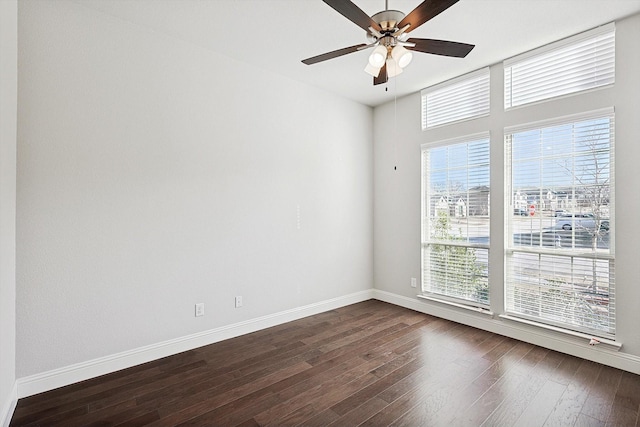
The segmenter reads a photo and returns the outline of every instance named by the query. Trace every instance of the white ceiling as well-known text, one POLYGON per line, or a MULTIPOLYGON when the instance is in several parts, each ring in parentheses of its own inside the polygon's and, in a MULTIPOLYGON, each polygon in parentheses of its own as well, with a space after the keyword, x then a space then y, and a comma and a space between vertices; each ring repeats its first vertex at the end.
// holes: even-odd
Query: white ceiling
MULTIPOLYGON (((333 50, 366 42, 364 31, 320 0, 83 0, 77 2, 109 14, 201 46, 224 55, 255 66, 256 71, 274 72, 335 93, 366 105, 375 106, 440 82, 497 62, 539 46, 624 17, 640 12, 640 0, 462 0, 411 33, 412 37, 441 39, 476 44, 475 49, 464 59, 416 53, 412 62, 401 75, 389 80, 387 92, 384 85, 373 86, 371 77, 363 72, 370 51, 358 52, 309 66, 300 63, 303 59, 333 50)), ((353 0, 366 14, 371 15, 384 9, 385 0, 353 0)), ((422 0, 389 0, 389 8, 409 14, 422 0)))

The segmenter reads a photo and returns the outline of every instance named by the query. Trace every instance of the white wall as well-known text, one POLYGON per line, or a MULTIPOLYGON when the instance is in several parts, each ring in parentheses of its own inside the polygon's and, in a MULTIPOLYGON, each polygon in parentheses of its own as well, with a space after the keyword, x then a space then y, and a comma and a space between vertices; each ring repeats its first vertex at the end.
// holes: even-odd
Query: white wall
POLYGON ((15 345, 16 321, 15 308, 16 296, 15 263, 16 252, 15 239, 16 227, 15 223, 16 207, 16 139, 17 87, 17 0, 1 0, 0 5, 0 176, 0 425, 7 421, 16 399, 15 382, 16 378, 15 365, 15 345))
POLYGON ((372 287, 372 164, 372 109, 135 25, 102 14, 70 1, 23 0, 19 4, 19 41, 17 246, 17 374, 19 378, 366 290, 372 287), (205 302, 205 317, 194 317, 194 303, 205 302), (234 295, 244 296, 244 308, 234 309, 234 295))
POLYGON ((387 118, 394 116, 393 102, 379 107, 374 110, 374 284, 380 298, 465 323, 536 343, 640 373, 640 311, 639 265, 640 241, 638 214, 640 207, 640 194, 638 190, 640 155, 640 57, 637 46, 640 35, 640 14, 616 23, 616 83, 614 88, 604 89, 504 112, 502 99, 503 73, 501 63, 491 67, 492 109, 490 117, 437 128, 425 132, 421 131, 419 92, 397 101, 397 124, 387 118), (503 313, 504 194, 504 168, 503 127, 615 106, 616 138, 615 156, 616 162, 616 292, 617 340, 623 343, 622 352, 615 354, 602 349, 588 347, 585 342, 578 343, 561 336, 467 311, 416 299, 417 290, 410 287, 410 277, 420 278, 421 268, 420 216, 421 212, 421 144, 491 130, 491 231, 490 278, 492 311, 503 313), (398 171, 392 170, 397 162, 398 171))

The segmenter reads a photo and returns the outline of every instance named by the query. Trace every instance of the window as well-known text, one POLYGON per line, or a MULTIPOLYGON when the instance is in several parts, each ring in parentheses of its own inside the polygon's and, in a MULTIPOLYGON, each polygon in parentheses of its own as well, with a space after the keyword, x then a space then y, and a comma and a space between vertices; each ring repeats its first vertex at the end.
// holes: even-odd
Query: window
POLYGON ((489 83, 489 69, 485 68, 435 86, 422 91, 422 130, 436 126, 488 115, 490 106, 489 99, 490 88, 489 83))
POLYGON ((504 62, 505 90, 505 109, 555 97, 612 84, 615 80, 615 24, 610 24, 513 58, 504 62))
POLYGON ((422 127, 426 135, 445 135, 446 140, 422 145, 422 291, 420 297, 482 312, 497 313, 499 317, 579 336, 598 337, 609 343, 616 339, 615 263, 614 109, 587 111, 602 104, 593 96, 581 96, 584 92, 598 88, 607 98, 616 93, 611 90, 615 82, 615 24, 609 24, 524 54, 504 62, 505 86, 493 86, 493 95, 504 96, 506 112, 492 114, 486 125, 504 129, 504 140, 494 138, 491 151, 489 133, 464 137, 465 129, 486 129, 484 120, 458 126, 458 122, 491 114, 489 70, 483 69, 422 91, 422 127), (495 174, 506 178, 493 181, 493 193, 505 195, 499 214, 504 216, 504 227, 490 228, 490 162, 495 174), (494 253, 489 266, 490 238, 498 242, 503 255, 494 253), (567 111, 572 115, 554 118, 552 111, 567 111), (539 117, 537 123, 522 123, 522 117, 539 117), (544 102, 548 108, 528 108, 533 102, 544 102), (570 94, 573 98, 556 102, 558 97, 570 94), (509 111, 518 105, 520 111, 509 111), (489 285, 489 271, 493 280, 489 285))
POLYGON ((509 129, 505 133, 508 193, 506 279, 506 311, 510 314, 538 322, 612 338, 615 332, 614 227, 614 120, 613 111, 599 111, 552 123, 509 129))
POLYGON ((423 195, 422 291, 426 293, 452 299, 476 306, 489 307, 488 278, 489 226, 490 204, 489 171, 489 138, 488 133, 439 144, 422 146, 423 195))

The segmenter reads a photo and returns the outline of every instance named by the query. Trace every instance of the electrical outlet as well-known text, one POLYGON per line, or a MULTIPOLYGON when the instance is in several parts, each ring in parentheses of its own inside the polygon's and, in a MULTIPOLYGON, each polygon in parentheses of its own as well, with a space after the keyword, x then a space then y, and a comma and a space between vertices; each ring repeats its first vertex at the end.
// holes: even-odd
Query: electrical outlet
POLYGON ((235 308, 237 308, 242 307, 243 303, 242 298, 242 296, 236 296, 235 299, 235 308))
POLYGON ((197 317, 204 316, 204 303, 199 303, 195 304, 195 316, 197 317))
POLYGON ((410 283, 410 284, 412 288, 416 288, 417 286, 417 279, 412 277, 410 283))

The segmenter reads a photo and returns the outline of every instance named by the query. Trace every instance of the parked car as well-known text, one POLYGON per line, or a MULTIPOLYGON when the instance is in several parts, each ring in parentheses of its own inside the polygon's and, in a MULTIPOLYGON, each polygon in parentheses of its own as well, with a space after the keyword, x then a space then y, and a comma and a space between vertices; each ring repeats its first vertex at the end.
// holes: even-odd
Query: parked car
POLYGON ((527 209, 515 208, 514 209, 514 215, 527 216, 529 216, 529 213, 527 209))
MULTIPOLYGON (((595 231, 597 227, 598 221, 594 215, 590 213, 584 214, 571 214, 560 216, 556 221, 555 228, 569 231, 574 229, 578 231, 582 230, 585 231, 595 231)), ((609 221, 605 219, 600 221, 599 229, 607 231, 609 230, 609 221)))
POLYGON ((554 211, 554 216, 556 217, 563 216, 567 216, 572 214, 570 212, 563 209, 559 209, 554 211))

